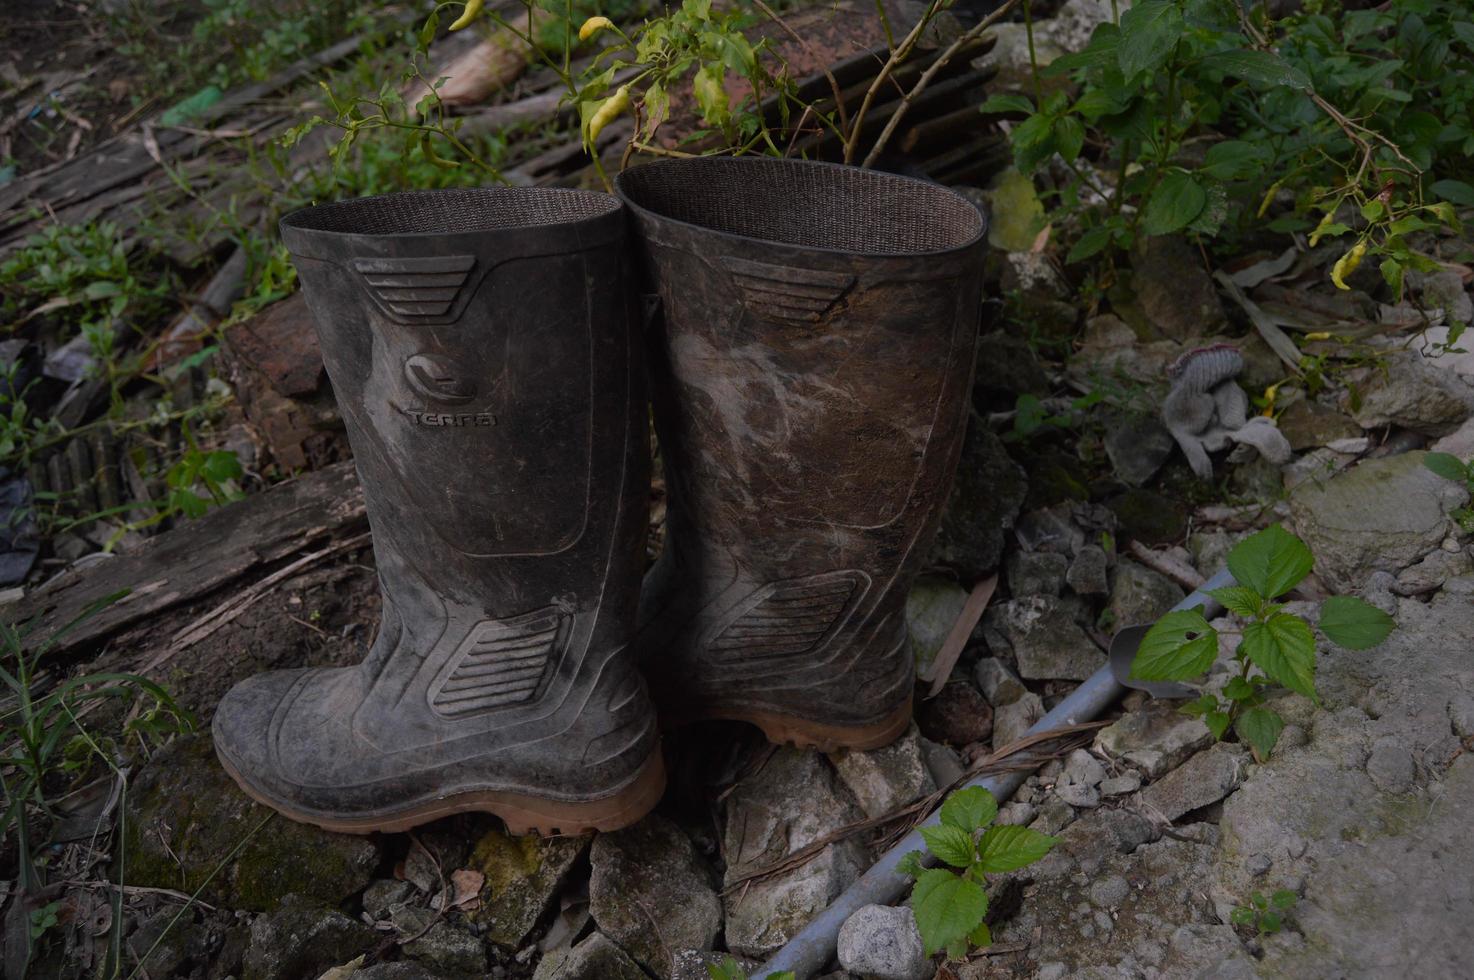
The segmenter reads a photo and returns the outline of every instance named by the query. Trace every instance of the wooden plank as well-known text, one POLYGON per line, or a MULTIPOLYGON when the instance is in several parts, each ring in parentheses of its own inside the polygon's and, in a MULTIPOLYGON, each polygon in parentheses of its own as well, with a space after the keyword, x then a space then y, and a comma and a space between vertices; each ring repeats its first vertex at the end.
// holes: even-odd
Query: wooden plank
POLYGON ((57 638, 51 652, 60 652, 100 638, 178 604, 198 599, 263 565, 281 561, 327 539, 361 532, 367 525, 364 501, 352 461, 326 467, 213 511, 148 540, 137 552, 90 564, 64 572, 1 613, 10 623, 33 623, 27 643, 40 644, 52 638, 91 605, 122 590, 130 594, 84 620, 57 638))

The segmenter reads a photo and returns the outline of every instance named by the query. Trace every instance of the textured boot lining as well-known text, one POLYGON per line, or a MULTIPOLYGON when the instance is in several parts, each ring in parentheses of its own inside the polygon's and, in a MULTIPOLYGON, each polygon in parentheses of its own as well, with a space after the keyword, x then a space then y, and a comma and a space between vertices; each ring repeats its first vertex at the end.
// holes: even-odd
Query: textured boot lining
POLYGON ((714 157, 647 164, 619 175, 619 188, 633 204, 667 218, 722 232, 781 243, 867 254, 926 253, 960 248, 980 238, 985 226, 980 212, 964 198, 940 186, 868 170, 755 157, 739 159, 714 157))
POLYGON ((366 197, 304 209, 283 219, 286 225, 306 230, 368 235, 449 234, 564 224, 600 217, 618 209, 619 201, 607 195, 569 189, 543 188, 482 188, 421 191, 366 197))

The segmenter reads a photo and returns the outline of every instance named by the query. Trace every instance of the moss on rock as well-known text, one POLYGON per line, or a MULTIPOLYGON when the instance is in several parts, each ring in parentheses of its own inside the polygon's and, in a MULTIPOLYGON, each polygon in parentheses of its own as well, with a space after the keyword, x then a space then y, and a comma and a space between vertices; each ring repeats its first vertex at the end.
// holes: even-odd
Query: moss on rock
POLYGON ((485 875, 480 908, 471 916, 484 927, 486 938, 508 947, 519 947, 547 910, 573 867, 589 846, 590 837, 540 839, 532 837, 514 837, 499 831, 489 831, 477 841, 470 858, 469 865, 485 875))

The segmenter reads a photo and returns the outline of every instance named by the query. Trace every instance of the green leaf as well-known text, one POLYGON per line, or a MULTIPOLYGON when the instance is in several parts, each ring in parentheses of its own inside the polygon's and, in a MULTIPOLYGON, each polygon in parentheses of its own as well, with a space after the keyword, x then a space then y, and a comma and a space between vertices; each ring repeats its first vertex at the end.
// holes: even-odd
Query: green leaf
POLYGON ((1231 722, 1231 716, 1225 711, 1213 711, 1206 714, 1202 719, 1216 740, 1222 740, 1231 722))
POLYGON ((1463 206, 1474 206, 1474 186, 1461 181, 1450 179, 1435 181, 1431 186, 1432 192, 1444 200, 1463 206))
POLYGON ((944 869, 930 869, 922 873, 914 888, 912 906, 928 957, 971 933, 983 921, 988 905, 986 893, 980 885, 944 869))
POLYGON ((1455 456, 1451 454, 1442 452, 1429 452, 1424 457, 1423 462, 1425 467, 1441 477, 1457 482, 1462 483, 1468 480, 1470 476, 1470 468, 1455 456))
POLYGON ((1180 230, 1188 225, 1198 217, 1207 202, 1207 191, 1189 172, 1175 170, 1163 178, 1158 184, 1147 203, 1142 217, 1142 226, 1146 233, 1153 236, 1168 234, 1180 230))
POLYGON ((1286 889, 1279 889, 1273 893, 1270 900, 1273 907, 1281 910, 1285 910, 1292 907, 1297 903, 1298 897, 1296 892, 1286 889))
POLYGON ((725 67, 720 63, 713 62, 705 65, 693 77, 693 92, 705 123, 719 125, 730 119, 729 97, 724 84, 725 67))
POLYGON ((976 856, 972 837, 968 832, 957 827, 944 824, 935 826, 923 826, 920 830, 921 835, 926 842, 931 853, 949 865, 961 869, 969 867, 974 861, 976 856))
POLYGON ((1349 596, 1336 596, 1328 599, 1323 603, 1319 623, 1320 631, 1332 642, 1342 647, 1353 650, 1363 650, 1375 647, 1384 641, 1396 625, 1392 617, 1358 598, 1349 596))
POLYGON ((1284 722, 1278 714, 1271 710, 1263 707, 1255 707, 1247 710, 1240 716, 1235 724, 1236 731, 1252 748, 1256 757, 1261 761, 1268 758, 1273 749, 1284 726, 1284 722))
POLYGON ((1237 926, 1252 927, 1254 922, 1254 912, 1251 908, 1245 907, 1236 907, 1230 912, 1230 923, 1237 926))
POLYGON ((978 845, 979 865, 983 872, 998 873, 1015 870, 1036 862, 1046 855, 1057 844, 1057 839, 1026 827, 1011 825, 999 825, 990 828, 984 833, 978 845))
POLYGON ((1033 102, 1025 96, 1016 94, 995 94, 986 99, 979 107, 979 113, 996 114, 1019 113, 1032 114, 1034 110, 1033 102))
POLYGON ((1255 697, 1257 693, 1257 687, 1242 677, 1237 676, 1230 679, 1223 691, 1223 696, 1232 701, 1243 701, 1255 697))
POLYGON ((1249 49, 1241 49, 1216 52, 1205 57, 1201 63, 1202 68, 1239 78, 1257 85, 1270 86, 1285 86, 1309 93, 1312 87, 1309 77, 1302 71, 1272 52, 1249 49))
POLYGON ((1183 17, 1176 3, 1171 0, 1144 0, 1123 13, 1120 19, 1120 39, 1116 51, 1118 64, 1123 74, 1129 78, 1138 72, 1156 69, 1165 61, 1184 32, 1183 17))
POLYGON ((208 481, 217 485, 227 481, 241 478, 244 471, 234 451, 213 451, 206 456, 200 471, 208 481))
POLYGON ((1055 120, 1052 129, 1052 134, 1057 151, 1066 163, 1073 162, 1079 155, 1085 140, 1085 129, 1080 120, 1072 116, 1063 116, 1055 120))
POLYGON ((1278 612, 1266 621, 1250 623, 1245 627, 1241 649, 1247 658, 1262 669, 1267 675, 1287 688, 1314 700, 1315 640, 1309 625, 1300 617, 1278 612))
POLYGON ((1259 615, 1264 603, 1264 599, 1252 589, 1245 586, 1235 585, 1212 590, 1207 593, 1228 610, 1246 618, 1253 618, 1259 615))
POLYGON ((968 935, 968 942, 974 948, 984 948, 992 944, 992 938, 990 929, 986 922, 982 923, 968 935))
POLYGON ((954 827, 968 833, 981 828, 992 822, 998 811, 998 804, 993 794, 983 787, 970 786, 959 790, 950 795, 940 809, 940 819, 943 824, 954 827))
POLYGON ((925 869, 922 863, 923 852, 919 850, 911 850, 904 855, 896 866, 896 871, 917 879, 925 869))
POLYGON ((1186 703, 1179 709, 1181 713, 1196 717, 1200 717, 1218 709, 1219 703, 1217 697, 1208 692, 1193 700, 1186 703))
POLYGON ((1084 232, 1071 248, 1066 257, 1066 264, 1073 264, 1094 256, 1108 246, 1111 242, 1113 231, 1109 226, 1102 225, 1091 228, 1084 232))
POLYGON ((1229 181, 1253 175, 1258 172, 1265 162, 1266 154, 1262 148, 1250 142, 1237 140, 1227 140, 1213 145, 1206 153, 1202 172, 1219 180, 1229 181))
POLYGON ((1199 609, 1171 611, 1156 622, 1144 636, 1132 664, 1131 677, 1143 680, 1185 680, 1201 675, 1210 668, 1217 656, 1218 648, 1216 631, 1206 622, 1199 609))
POLYGON ((1305 543, 1279 525, 1274 524, 1244 540, 1231 551, 1227 558, 1227 566, 1237 582, 1252 589, 1265 599, 1274 599, 1287 592, 1305 578, 1313 566, 1313 556, 1305 543))

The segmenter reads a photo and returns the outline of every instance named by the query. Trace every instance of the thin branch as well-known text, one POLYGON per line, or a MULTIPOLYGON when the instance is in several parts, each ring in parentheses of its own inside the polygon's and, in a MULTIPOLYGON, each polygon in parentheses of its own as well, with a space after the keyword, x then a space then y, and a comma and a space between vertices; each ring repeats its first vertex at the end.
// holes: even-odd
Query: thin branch
POLYGON ((924 31, 933 19, 941 5, 942 0, 930 0, 925 12, 898 47, 894 48, 878 74, 867 90, 850 132, 845 142, 844 163, 851 164, 857 149, 865 118, 878 93, 895 69, 907 58, 924 31))
POLYGON ((787 34, 803 47, 803 49, 821 65, 823 73, 829 82, 835 103, 841 132, 848 131, 848 120, 841 87, 824 58, 776 12, 763 0, 753 0, 754 4, 787 34))

